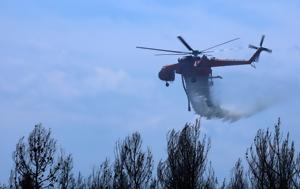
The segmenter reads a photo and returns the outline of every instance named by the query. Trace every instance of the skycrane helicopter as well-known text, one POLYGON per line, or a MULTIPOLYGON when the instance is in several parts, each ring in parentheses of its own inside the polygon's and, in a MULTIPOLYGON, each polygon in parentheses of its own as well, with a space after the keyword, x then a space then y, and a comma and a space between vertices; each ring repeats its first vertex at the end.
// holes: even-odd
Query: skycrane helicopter
POLYGON ((192 82, 196 82, 196 78, 202 77, 201 78, 207 86, 213 84, 212 79, 222 79, 222 76, 212 76, 212 68, 215 67, 227 66, 242 65, 250 65, 255 67, 254 62, 258 62, 259 60, 260 53, 265 51, 271 54, 272 50, 262 46, 266 35, 262 35, 259 46, 249 45, 249 48, 256 50, 249 60, 218 59, 214 57, 208 59, 208 53, 213 52, 212 49, 239 39, 240 38, 235 38, 230 40, 210 47, 202 50, 195 50, 180 36, 177 37, 180 41, 189 51, 168 50, 164 49, 152 48, 148 47, 138 46, 135 48, 150 50, 155 51, 166 52, 163 54, 155 54, 158 55, 182 55, 183 57, 178 59, 178 63, 163 66, 158 75, 161 80, 165 82, 166 87, 168 87, 170 82, 175 81, 175 73, 179 74, 181 75, 182 83, 183 87, 188 99, 188 111, 191 111, 190 104, 190 100, 185 81, 187 79, 191 79, 192 82))

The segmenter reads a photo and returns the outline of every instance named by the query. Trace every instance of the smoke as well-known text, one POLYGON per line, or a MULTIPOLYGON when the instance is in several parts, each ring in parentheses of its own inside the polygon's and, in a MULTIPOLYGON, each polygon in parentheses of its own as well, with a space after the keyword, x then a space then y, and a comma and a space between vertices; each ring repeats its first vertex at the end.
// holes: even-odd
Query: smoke
POLYGON ((212 97, 210 89, 211 89, 211 81, 207 77, 193 76, 188 77, 184 77, 185 82, 188 96, 190 100, 192 106, 196 114, 197 114, 208 119, 220 119, 224 121, 234 122, 242 118, 246 118, 251 116, 267 108, 270 104, 263 102, 257 102, 252 109, 245 110, 241 110, 241 108, 235 108, 231 107, 231 109, 224 108, 219 105, 212 97))

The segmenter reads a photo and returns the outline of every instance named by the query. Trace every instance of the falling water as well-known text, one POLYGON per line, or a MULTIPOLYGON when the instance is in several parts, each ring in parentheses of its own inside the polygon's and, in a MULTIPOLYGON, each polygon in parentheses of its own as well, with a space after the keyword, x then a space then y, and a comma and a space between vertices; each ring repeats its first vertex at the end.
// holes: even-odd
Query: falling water
POLYGON ((211 90, 212 83, 208 77, 194 76, 190 76, 188 77, 184 77, 187 93, 191 103, 192 107, 196 114, 197 114, 208 119, 221 119, 224 121, 234 122, 242 118, 248 117, 265 108, 265 106, 261 106, 257 105, 253 110, 245 112, 230 110, 224 108, 213 100, 210 89, 211 90))

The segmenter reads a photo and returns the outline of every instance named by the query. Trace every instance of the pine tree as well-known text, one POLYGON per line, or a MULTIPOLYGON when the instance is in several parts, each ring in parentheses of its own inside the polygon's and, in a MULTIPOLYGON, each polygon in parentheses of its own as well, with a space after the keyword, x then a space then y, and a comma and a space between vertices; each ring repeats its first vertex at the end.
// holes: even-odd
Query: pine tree
POLYGON ((146 152, 142 152, 142 140, 140 134, 136 132, 130 136, 126 137, 124 141, 117 143, 116 151, 116 155, 114 169, 114 188, 122 188, 141 189, 150 188, 150 181, 152 177, 153 163, 153 159, 151 151, 148 148, 146 152))
POLYGON ((201 141, 200 134, 200 123, 198 119, 194 125, 190 124, 186 124, 182 130, 177 132, 173 129, 168 135, 167 144, 168 158, 164 161, 160 161, 158 165, 157 173, 159 182, 162 188, 171 189, 187 189, 210 188, 214 188, 217 183, 214 173, 211 167, 206 171, 207 165, 207 155, 210 148, 210 141, 204 136, 201 141), (205 177, 205 171, 208 174, 205 177))
POLYGON ((249 172, 251 184, 253 188, 264 189, 268 188, 275 189, 283 189, 300 188, 299 182, 300 170, 300 154, 295 152, 294 142, 290 140, 288 133, 284 139, 280 132, 280 127, 281 123, 280 118, 275 126, 275 131, 273 135, 268 128, 266 131, 260 130, 256 134, 253 145, 247 150, 246 157, 249 167, 249 172))

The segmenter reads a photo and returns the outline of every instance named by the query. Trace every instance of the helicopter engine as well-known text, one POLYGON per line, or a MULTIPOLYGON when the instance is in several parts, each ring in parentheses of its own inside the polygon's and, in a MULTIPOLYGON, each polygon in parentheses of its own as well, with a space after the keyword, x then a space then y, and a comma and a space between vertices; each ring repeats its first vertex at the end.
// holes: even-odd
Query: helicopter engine
POLYGON ((163 67, 160 71, 158 75, 161 80, 166 81, 166 85, 168 88, 169 84, 168 82, 176 80, 175 79, 175 70, 171 69, 167 67, 163 67))

